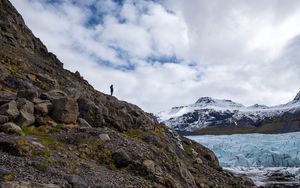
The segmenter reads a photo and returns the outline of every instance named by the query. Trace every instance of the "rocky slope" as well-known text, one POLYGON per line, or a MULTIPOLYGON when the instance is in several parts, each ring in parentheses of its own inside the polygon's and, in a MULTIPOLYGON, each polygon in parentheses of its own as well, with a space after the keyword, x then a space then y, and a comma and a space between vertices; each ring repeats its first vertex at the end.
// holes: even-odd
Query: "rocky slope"
POLYGON ((161 112, 158 114, 159 120, 166 123, 166 124, 182 134, 190 135, 201 134, 223 134, 246 133, 282 133, 300 131, 300 91, 295 98, 289 103, 271 107, 256 104, 248 107, 230 100, 225 100, 213 99, 209 97, 202 97, 194 104, 178 107, 174 107, 168 111, 161 112))
POLYGON ((159 124, 151 115, 144 112, 138 107, 97 91, 82 78, 78 72, 74 73, 63 69, 63 65, 54 54, 48 52, 46 47, 35 37, 25 24, 22 18, 8 0, 0 0, 0 128, 0 186, 5 188, 14 187, 108 187, 133 187, 137 188, 158 187, 178 188, 183 187, 252 187, 253 183, 248 178, 235 176, 231 173, 222 170, 214 154, 206 148, 190 140, 178 135, 163 124, 159 124))

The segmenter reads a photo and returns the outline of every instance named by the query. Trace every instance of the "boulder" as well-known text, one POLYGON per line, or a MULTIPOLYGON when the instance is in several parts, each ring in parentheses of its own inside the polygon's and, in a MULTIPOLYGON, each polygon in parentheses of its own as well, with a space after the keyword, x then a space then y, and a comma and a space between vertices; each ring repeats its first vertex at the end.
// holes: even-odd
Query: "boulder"
POLYGON ((51 111, 52 107, 52 103, 50 101, 46 100, 45 102, 42 102, 34 105, 34 108, 35 114, 44 116, 45 115, 46 115, 51 111))
POLYGON ((143 165, 149 173, 154 174, 155 174, 156 169, 155 168, 155 163, 151 160, 144 160, 143 163, 143 165))
POLYGON ((86 120, 82 118, 78 118, 77 123, 78 123, 80 127, 90 127, 91 128, 92 127, 86 120))
POLYGON ((16 94, 11 92, 4 91, 0 91, 0 105, 2 105, 6 103, 8 103, 13 100, 16 100, 16 94))
POLYGON ((34 114, 34 105, 33 103, 29 101, 24 98, 20 98, 16 101, 17 103, 17 105, 20 112, 22 111, 30 114, 34 114))
POLYGON ((99 137, 101 141, 105 142, 110 141, 110 138, 108 134, 100 134, 99 137))
POLYGON ((9 123, 6 123, 2 125, 0 125, 0 131, 10 134, 11 133, 16 134, 14 133, 18 134, 21 133, 22 129, 17 125, 11 122, 7 122, 9 123))
POLYGON ((0 114, 8 116, 10 118, 16 118, 19 114, 19 110, 18 110, 16 101, 12 100, 14 101, 10 101, 9 103, 4 104, 1 106, 0 107, 0 114))
POLYGON ((53 108, 52 111, 51 116, 55 121, 63 123, 76 123, 77 118, 79 114, 77 102, 72 99, 65 97, 64 98, 52 99, 53 108))
POLYGON ((131 160, 129 156, 126 151, 125 151, 121 149, 117 151, 112 154, 112 159, 116 167, 119 168, 127 167, 130 164, 131 160))
POLYGON ((9 121, 9 117, 4 115, 0 115, 0 124, 3 124, 9 121))
POLYGON ((58 90, 51 90, 51 91, 44 93, 43 92, 40 96, 41 99, 46 100, 50 100, 50 101, 62 98, 66 98, 67 96, 67 94, 62 91, 58 90))
POLYGON ((103 125, 104 121, 102 113, 100 108, 92 101, 88 99, 79 98, 77 101, 78 102, 80 117, 84 119, 93 127, 100 127, 103 125))
POLYGON ((70 185, 71 183, 72 188, 87 188, 88 186, 84 179, 77 175, 72 175, 68 177, 67 176, 67 180, 70 185))
POLYGON ((22 90, 18 91, 17 96, 17 97, 22 98, 24 98, 31 101, 36 97, 38 97, 38 92, 35 90, 30 89, 28 90, 22 90))
POLYGON ((21 112, 20 110, 20 115, 18 116, 16 120, 17 124, 23 127, 23 126, 27 126, 33 124, 35 121, 35 116, 32 114, 22 110, 21 112))

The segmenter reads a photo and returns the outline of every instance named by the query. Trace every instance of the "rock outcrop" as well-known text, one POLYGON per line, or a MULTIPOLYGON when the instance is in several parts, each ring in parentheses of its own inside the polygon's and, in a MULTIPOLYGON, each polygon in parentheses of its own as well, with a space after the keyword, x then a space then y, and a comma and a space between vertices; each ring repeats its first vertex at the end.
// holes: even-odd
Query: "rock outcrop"
POLYGON ((250 187, 254 184, 247 179, 236 176, 228 172, 223 171, 213 153, 206 148, 190 140, 180 136, 164 125, 157 122, 153 117, 136 106, 97 91, 85 80, 79 74, 63 69, 63 65, 54 54, 48 52, 46 47, 32 33, 27 27, 20 15, 8 0, 0 0, 0 125, 0 187, 107 187, 114 188, 134 187, 138 188, 153 187, 159 188, 204 187, 250 187))

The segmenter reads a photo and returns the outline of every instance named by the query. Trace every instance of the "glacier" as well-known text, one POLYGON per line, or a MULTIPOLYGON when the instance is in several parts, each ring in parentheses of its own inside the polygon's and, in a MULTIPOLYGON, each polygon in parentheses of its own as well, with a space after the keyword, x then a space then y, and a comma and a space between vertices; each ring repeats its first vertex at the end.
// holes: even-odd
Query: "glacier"
POLYGON ((292 182, 299 182, 300 187, 300 132, 294 132, 296 133, 274 134, 245 134, 225 135, 217 136, 213 135, 195 136, 186 136, 189 138, 205 146, 214 152, 223 168, 239 174, 246 174, 254 180, 259 186, 269 181, 277 175, 281 177, 290 177, 285 181, 292 182))

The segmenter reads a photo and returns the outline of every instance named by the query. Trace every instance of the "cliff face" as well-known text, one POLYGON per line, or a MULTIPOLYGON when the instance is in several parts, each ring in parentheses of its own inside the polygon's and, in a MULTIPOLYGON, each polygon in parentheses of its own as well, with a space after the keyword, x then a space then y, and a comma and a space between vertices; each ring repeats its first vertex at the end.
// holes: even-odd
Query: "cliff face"
POLYGON ((92 86, 77 73, 73 73, 64 69, 62 64, 54 54, 48 52, 46 47, 32 33, 25 24, 21 16, 8 0, 0 0, 0 123, 0 187, 155 187, 251 187, 253 183, 245 177, 236 177, 232 174, 221 169, 215 155, 208 149, 192 141, 178 135, 164 125, 157 122, 151 115, 144 112, 136 106, 94 90, 92 86))

